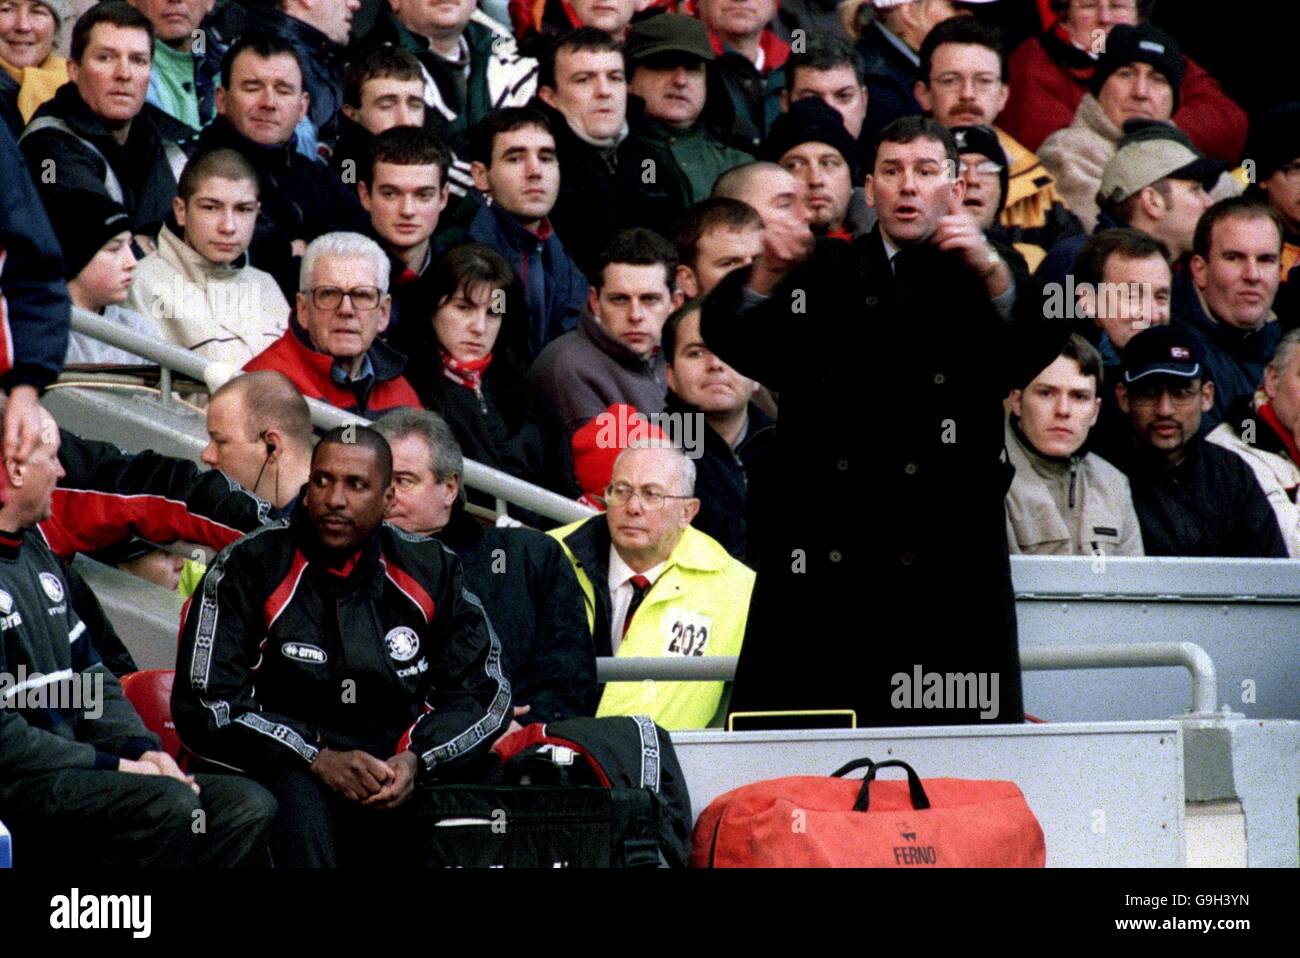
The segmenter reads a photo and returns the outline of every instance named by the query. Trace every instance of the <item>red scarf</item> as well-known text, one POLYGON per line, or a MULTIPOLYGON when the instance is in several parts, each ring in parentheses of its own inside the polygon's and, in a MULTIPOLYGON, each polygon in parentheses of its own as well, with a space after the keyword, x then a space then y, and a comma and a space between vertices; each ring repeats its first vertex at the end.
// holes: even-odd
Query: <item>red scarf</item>
POLYGON ((440 350, 443 375, 454 382, 477 393, 481 391, 482 377, 493 359, 491 352, 481 359, 472 361, 457 361, 447 350, 440 350))
POLYGON ((1300 446, 1298 446, 1295 438, 1278 419, 1270 403, 1265 403, 1258 408, 1258 412, 1261 418, 1270 426, 1283 442, 1293 463, 1300 465, 1300 446))

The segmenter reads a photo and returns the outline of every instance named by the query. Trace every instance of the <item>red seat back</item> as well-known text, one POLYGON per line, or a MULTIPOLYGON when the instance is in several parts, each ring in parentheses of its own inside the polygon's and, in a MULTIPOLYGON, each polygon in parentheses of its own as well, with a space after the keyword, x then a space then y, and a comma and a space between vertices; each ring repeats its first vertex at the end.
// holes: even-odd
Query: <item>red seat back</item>
POLYGON ((154 669, 130 673, 122 677, 121 682, 125 694, 147 728, 161 739, 163 750, 179 761, 182 746, 169 708, 175 673, 172 669, 154 669))

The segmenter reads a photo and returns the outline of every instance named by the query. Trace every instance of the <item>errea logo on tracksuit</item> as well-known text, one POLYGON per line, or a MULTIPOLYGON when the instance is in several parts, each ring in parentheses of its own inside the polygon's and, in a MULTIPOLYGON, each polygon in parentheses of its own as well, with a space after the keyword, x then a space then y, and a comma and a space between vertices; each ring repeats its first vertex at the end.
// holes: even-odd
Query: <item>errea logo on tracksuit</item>
POLYGON ((284 656, 292 660, 312 664, 324 664, 329 660, 325 651, 317 646, 305 643, 295 642, 288 642, 281 645, 281 651, 284 656))

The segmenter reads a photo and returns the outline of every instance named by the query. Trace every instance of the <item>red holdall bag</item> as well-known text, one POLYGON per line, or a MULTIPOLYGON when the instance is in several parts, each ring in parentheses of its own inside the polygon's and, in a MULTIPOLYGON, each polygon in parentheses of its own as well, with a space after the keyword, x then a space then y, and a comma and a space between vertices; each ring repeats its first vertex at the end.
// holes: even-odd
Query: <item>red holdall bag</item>
POLYGON ((922 780, 908 764, 895 759, 877 763, 866 757, 849 763, 829 777, 794 776, 753 783, 720 795, 702 812, 693 831, 691 867, 885 867, 890 868, 1045 867, 1044 832, 1015 782, 987 781, 946 778, 922 780), (906 770, 907 781, 876 780, 877 770, 892 766, 906 770), (843 778, 847 773, 866 766, 866 778, 860 782, 843 778))

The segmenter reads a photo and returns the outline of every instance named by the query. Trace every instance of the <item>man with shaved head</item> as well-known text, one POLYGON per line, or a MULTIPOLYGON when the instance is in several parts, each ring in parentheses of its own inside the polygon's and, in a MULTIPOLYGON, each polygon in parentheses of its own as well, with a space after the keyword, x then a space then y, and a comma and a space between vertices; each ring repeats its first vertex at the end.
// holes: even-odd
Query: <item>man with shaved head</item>
POLYGON ((250 492, 270 501, 276 510, 286 510, 297 497, 308 477, 313 441, 309 407, 293 383, 280 372, 264 370, 238 376, 225 384, 212 395, 207 410, 207 431, 210 439, 201 456, 202 462, 222 472, 250 492))
POLYGON ((460 561, 439 543, 405 535, 382 521, 394 498, 392 453, 386 439, 370 428, 351 425, 327 432, 314 451, 306 491, 289 518, 246 537, 224 551, 207 573, 188 610, 182 632, 172 709, 182 741, 197 754, 244 771, 265 784, 280 801, 271 848, 276 865, 294 867, 374 866, 416 861, 414 802, 409 802, 416 781, 475 776, 489 746, 511 721, 511 687, 501 670, 501 648, 477 597, 463 589, 460 561))
MULTIPOLYGON (((562 544, 584 593, 597 656, 694 656, 738 654, 743 637, 754 573, 728 553, 717 541, 690 526, 701 505, 694 495, 696 466, 680 449, 654 444, 629 446, 617 457, 605 496, 606 513, 550 532, 562 544)), ((597 716, 647 714, 668 730, 709 726, 722 701, 723 682, 607 683, 597 716)))
POLYGON ((729 198, 746 203, 758 213, 764 228, 764 248, 769 258, 788 267, 804 257, 812 244, 813 236, 811 229, 812 214, 806 203, 806 189, 803 183, 775 162, 759 161, 737 167, 720 176, 714 185, 712 196, 729 198))

